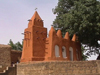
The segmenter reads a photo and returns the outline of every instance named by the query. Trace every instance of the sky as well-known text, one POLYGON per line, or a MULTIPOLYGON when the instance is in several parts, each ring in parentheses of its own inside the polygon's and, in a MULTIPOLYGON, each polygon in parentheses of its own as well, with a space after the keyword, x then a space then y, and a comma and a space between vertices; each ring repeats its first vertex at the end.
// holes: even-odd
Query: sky
POLYGON ((2 44, 8 44, 10 39, 13 39, 11 40, 15 43, 19 41, 22 42, 23 36, 21 33, 23 33, 25 28, 27 28, 28 24, 28 23, 27 19, 28 21, 33 15, 35 11, 35 8, 37 8, 37 11, 42 19, 44 20, 44 27, 48 28, 48 32, 49 31, 52 24, 56 16, 56 15, 53 14, 52 9, 56 7, 54 6, 57 6, 58 0, 0 0, 0 39, 1 37, 0 42, 2 44))
MULTIPOLYGON (((20 33, 23 33, 25 28, 27 28, 28 24, 28 20, 31 19, 31 18, 33 15, 35 11, 35 8, 37 8, 37 11, 42 19, 43 21, 44 19, 44 27, 48 28, 48 33, 50 29, 53 22, 56 17, 57 16, 53 14, 52 9, 56 7, 58 2, 58 0, 0 0, 0 44, 8 44, 10 39, 15 43, 19 41, 20 42, 22 42, 22 39, 25 37, 20 33)), ((88 59, 90 60, 96 59, 96 57, 98 56, 92 56, 92 57, 88 59)))

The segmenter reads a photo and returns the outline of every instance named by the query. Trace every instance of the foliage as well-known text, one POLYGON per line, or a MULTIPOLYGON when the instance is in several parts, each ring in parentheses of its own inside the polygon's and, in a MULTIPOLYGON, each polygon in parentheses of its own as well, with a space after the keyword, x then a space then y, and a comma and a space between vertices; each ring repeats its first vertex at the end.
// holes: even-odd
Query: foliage
POLYGON ((65 32, 69 32, 71 38, 75 32, 78 36, 81 43, 85 45, 84 47, 88 49, 86 49, 87 51, 87 53, 86 54, 90 56, 91 54, 92 53, 97 54, 99 53, 100 45, 99 46, 98 41, 100 38, 100 29, 99 31, 100 27, 100 2, 96 0, 59 0, 57 8, 56 6, 53 12, 55 13, 53 14, 57 14, 55 21, 53 23, 54 28, 56 29, 61 28, 61 30, 64 36, 65 32))
POLYGON ((83 46, 81 47, 82 53, 82 60, 86 60, 90 57, 86 55, 85 54, 85 50, 83 46))
POLYGON ((19 42, 18 42, 14 44, 12 40, 10 39, 9 43, 7 44, 9 45, 13 48, 11 49, 18 50, 22 51, 23 46, 23 42, 22 44, 19 42))

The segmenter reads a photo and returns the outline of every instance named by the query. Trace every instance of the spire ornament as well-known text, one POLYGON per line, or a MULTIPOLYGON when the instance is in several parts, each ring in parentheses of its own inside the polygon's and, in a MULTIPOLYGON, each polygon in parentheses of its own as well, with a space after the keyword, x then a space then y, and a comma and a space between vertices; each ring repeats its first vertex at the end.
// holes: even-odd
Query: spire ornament
POLYGON ((35 10, 36 12, 38 8, 35 8, 35 10))

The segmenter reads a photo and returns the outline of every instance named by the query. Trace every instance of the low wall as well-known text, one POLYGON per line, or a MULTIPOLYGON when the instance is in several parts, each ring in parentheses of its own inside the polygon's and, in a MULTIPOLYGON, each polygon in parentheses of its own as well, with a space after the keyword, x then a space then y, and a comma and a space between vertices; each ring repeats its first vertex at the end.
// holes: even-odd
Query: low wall
POLYGON ((2 71, 5 70, 7 66, 5 65, 0 65, 0 72, 4 72, 2 71))
POLYGON ((59 61, 45 62, 33 62, 35 61, 31 62, 23 63, 18 64, 17 69, 17 75, 100 75, 100 61, 59 61))
POLYGON ((11 65, 11 55, 10 57, 11 53, 11 47, 8 45, 4 45, 0 44, 0 65, 9 66, 11 65))
POLYGON ((15 63, 19 62, 21 57, 22 53, 21 51, 13 50, 11 50, 11 62, 15 63))
POLYGON ((8 45, 6 45, 0 44, 0 72, 3 72, 3 69, 4 71, 7 66, 11 66, 11 47, 8 45))
POLYGON ((7 67, 5 70, 5 72, 0 72, 0 75, 17 75, 17 67, 15 66, 13 67, 7 67))

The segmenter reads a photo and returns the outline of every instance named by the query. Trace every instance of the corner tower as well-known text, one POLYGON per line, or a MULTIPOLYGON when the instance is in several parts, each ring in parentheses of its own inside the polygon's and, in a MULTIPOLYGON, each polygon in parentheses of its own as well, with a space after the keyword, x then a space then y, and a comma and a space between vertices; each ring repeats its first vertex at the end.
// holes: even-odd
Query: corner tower
POLYGON ((36 61, 43 61, 45 56, 45 40, 47 37, 47 28, 44 28, 43 25, 43 20, 42 20, 36 10, 34 14, 32 17, 29 21, 28 26, 29 27, 25 29, 24 34, 24 42, 22 55, 21 60, 21 62, 36 61))

